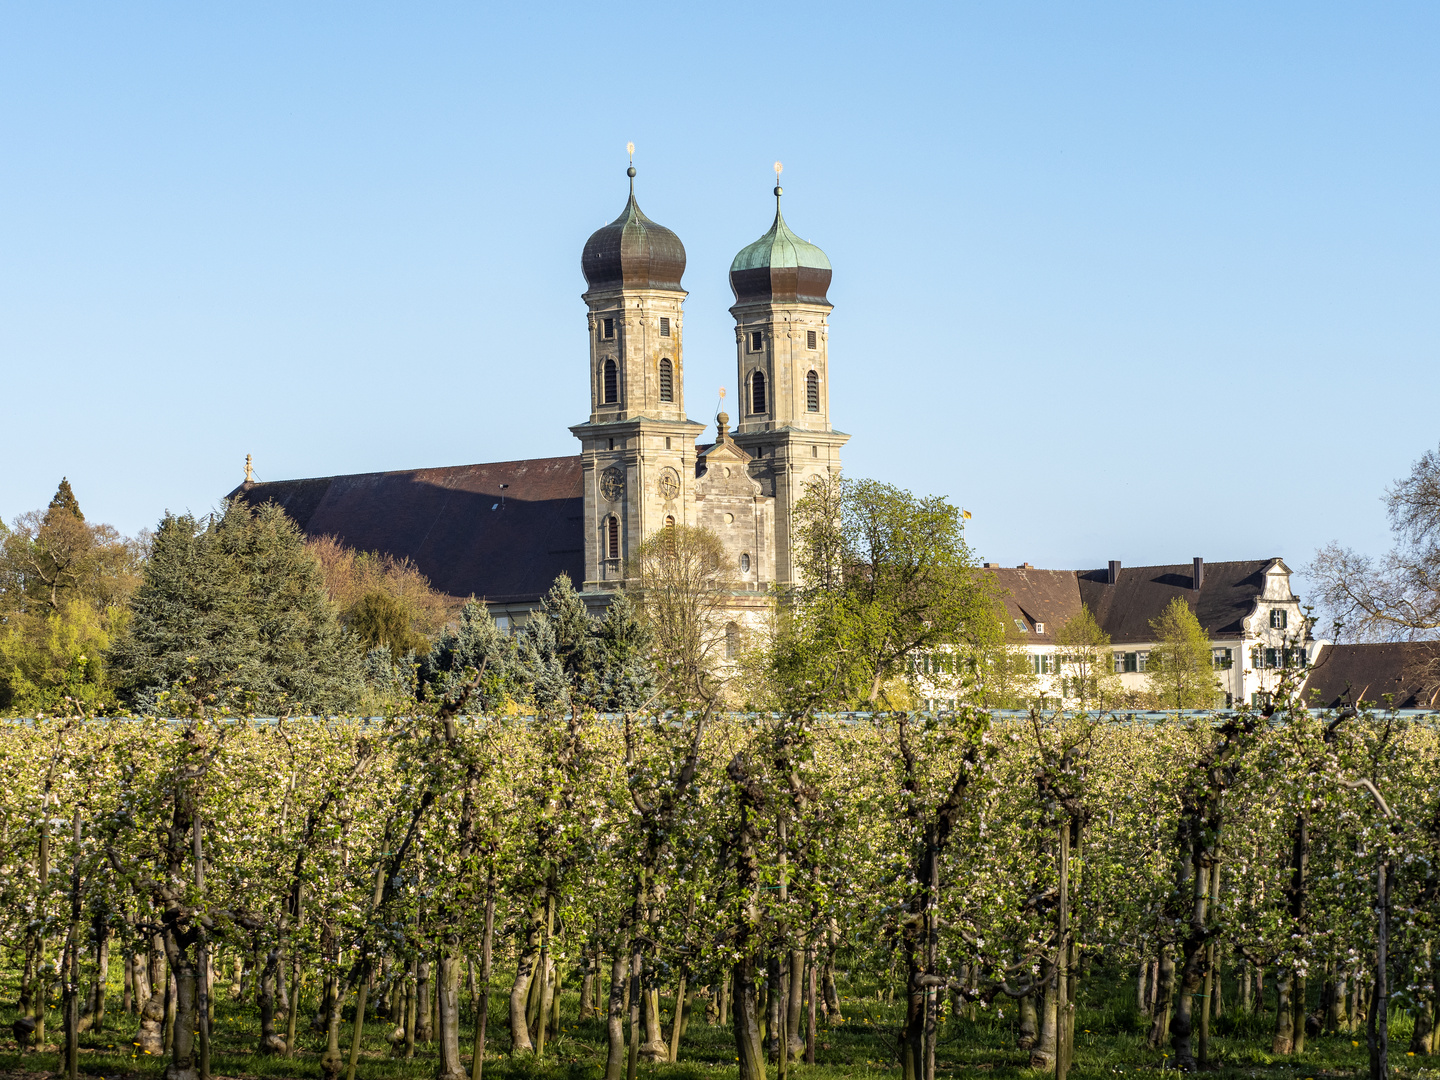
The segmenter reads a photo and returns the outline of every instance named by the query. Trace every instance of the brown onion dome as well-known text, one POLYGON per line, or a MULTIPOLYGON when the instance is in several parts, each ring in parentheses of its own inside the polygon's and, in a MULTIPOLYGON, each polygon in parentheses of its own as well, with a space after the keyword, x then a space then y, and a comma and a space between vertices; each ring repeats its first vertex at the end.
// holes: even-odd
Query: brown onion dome
POLYGON ((614 289, 658 289, 682 291, 681 280, 686 264, 686 256, 682 243, 674 232, 652 221, 640 211, 634 195, 635 168, 628 168, 630 195, 625 209, 617 219, 593 233, 585 244, 582 255, 582 268, 589 290, 614 289))
POLYGON ((777 185, 774 190, 776 198, 776 215, 770 230, 761 238, 741 250, 732 262, 730 282, 737 301, 794 302, 828 305, 827 293, 832 274, 831 264, 821 249, 793 233, 784 220, 779 206, 782 189, 777 185))

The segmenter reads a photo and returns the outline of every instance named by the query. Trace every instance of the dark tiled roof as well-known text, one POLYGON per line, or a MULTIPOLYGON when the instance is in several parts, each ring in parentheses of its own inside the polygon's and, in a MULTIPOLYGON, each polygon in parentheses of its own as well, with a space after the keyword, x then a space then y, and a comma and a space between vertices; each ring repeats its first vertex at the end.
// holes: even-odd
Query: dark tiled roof
POLYGON ((1393 705, 1399 708, 1431 708, 1437 705, 1437 678, 1440 674, 1440 642, 1405 642, 1399 643, 1328 645, 1322 647, 1307 677, 1302 693, 1307 704, 1316 701, 1325 708, 1364 700, 1383 704, 1384 694, 1394 694, 1393 705), (1318 690, 1318 699, 1311 694, 1318 690))
POLYGON ((986 572, 993 574, 1002 591, 1001 597, 1010 619, 1023 619, 1032 643, 1048 644, 1053 642, 1055 633, 1064 622, 1081 612, 1081 603, 1075 572, 1021 568, 988 568, 986 572), (1044 624, 1044 634, 1036 634, 1036 623, 1044 624))
POLYGON ((568 573, 577 587, 584 581, 582 470, 579 456, 248 484, 230 494, 254 505, 277 502, 308 536, 332 535, 349 547, 410 558, 436 589, 455 597, 475 596, 499 602, 523 602, 540 597, 560 573, 568 573))
POLYGON ((1115 585, 1109 585, 1107 570, 1081 571, 1077 574, 1080 598, 1115 643, 1145 642, 1155 638, 1149 622, 1157 618, 1175 597, 1181 597, 1191 607, 1204 630, 1212 637, 1242 633, 1242 619, 1252 613, 1264 587, 1265 571, 1275 560, 1267 560, 1205 563, 1201 590, 1193 590, 1193 564, 1121 568, 1115 585))

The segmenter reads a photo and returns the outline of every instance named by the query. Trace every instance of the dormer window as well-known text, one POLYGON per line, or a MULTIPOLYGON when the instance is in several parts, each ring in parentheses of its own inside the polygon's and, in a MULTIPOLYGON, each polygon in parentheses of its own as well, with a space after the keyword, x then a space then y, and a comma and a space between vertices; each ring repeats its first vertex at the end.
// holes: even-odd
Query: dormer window
POLYGON ((613 339, 615 335, 614 332, 614 318, 604 318, 602 321, 602 327, 601 331, 603 339, 613 339))
POLYGON ((670 321, 668 317, 661 317, 659 321, 660 337, 670 337, 670 321))
POLYGON ((750 334, 750 351, 755 352, 759 352, 763 350, 764 337, 762 331, 752 331, 750 334))
POLYGON ((1035 622, 1035 634, 1045 634, 1045 626, 1044 622, 1035 622))

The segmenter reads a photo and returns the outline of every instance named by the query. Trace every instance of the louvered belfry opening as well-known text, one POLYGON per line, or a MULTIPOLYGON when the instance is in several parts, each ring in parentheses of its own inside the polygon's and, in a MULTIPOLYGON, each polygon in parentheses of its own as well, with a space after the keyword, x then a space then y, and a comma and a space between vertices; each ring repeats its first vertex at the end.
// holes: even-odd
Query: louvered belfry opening
POLYGON ((610 516, 607 520, 607 557, 612 560, 618 560, 620 556, 620 534, 618 517, 610 516))
POLYGON ((819 379, 817 371, 811 370, 806 376, 806 406, 808 412, 819 412, 819 379))
POLYGON ((661 402, 669 403, 674 401, 674 389, 673 366, 670 358, 662 358, 659 363, 659 396, 661 402))
POLYGON ((760 414, 767 412, 766 382, 764 373, 760 371, 755 371, 751 380, 751 413, 760 414))
POLYGON ((618 404, 618 368, 614 359, 606 359, 603 368, 603 404, 618 404))

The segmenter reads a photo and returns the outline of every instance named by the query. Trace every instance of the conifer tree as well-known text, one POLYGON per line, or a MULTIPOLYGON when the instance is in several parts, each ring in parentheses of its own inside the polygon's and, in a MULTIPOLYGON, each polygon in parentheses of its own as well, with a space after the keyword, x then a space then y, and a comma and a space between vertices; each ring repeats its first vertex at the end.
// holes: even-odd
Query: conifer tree
POLYGON ((359 648, 342 627, 324 591, 318 561, 305 547, 301 532, 278 506, 268 505, 256 511, 239 502, 201 523, 189 515, 169 515, 162 521, 142 583, 131 602, 132 619, 126 635, 111 654, 116 676, 133 702, 149 708, 162 690, 198 696, 225 695, 265 713, 340 712, 357 702, 361 683, 359 648))
POLYGON ((498 708, 516 693, 517 664, 515 642, 498 629, 483 602, 471 599, 462 610, 457 625, 443 631, 428 654, 420 662, 418 676, 421 697, 432 700, 458 699, 466 682, 480 676, 480 681, 467 700, 473 711, 490 711, 498 708))

